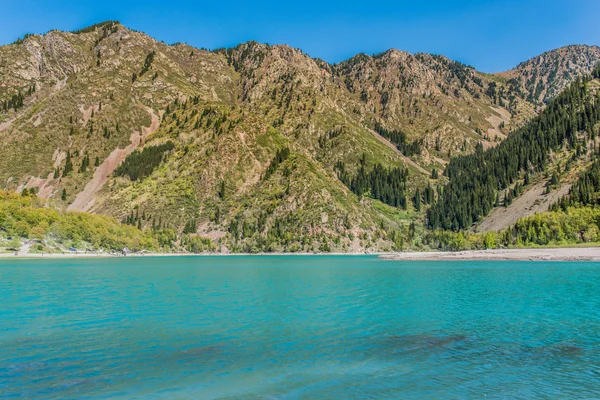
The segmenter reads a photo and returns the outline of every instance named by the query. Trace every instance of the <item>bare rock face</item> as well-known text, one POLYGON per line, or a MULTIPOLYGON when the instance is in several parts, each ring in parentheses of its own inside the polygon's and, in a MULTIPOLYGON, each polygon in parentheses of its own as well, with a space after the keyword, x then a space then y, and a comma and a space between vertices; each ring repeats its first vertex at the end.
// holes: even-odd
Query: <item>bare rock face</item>
POLYGON ((17 86, 26 84, 27 82, 43 80, 47 82, 54 82, 65 78, 86 68, 90 58, 84 53, 77 49, 69 39, 70 34, 56 31, 52 31, 42 36, 31 36, 25 39, 21 46, 14 45, 6 46, 4 50, 7 58, 14 57, 14 68, 7 68, 7 75, 14 77, 13 85, 17 86))
POLYGON ((359 55, 338 65, 337 70, 349 91, 358 95, 363 112, 372 112, 376 121, 389 130, 400 130, 415 140, 423 140, 429 150, 436 152, 438 158, 447 158, 448 154, 472 149, 478 141, 489 142, 491 138, 483 134, 490 128, 488 120, 489 116, 495 113, 494 109, 499 107, 514 115, 519 113, 518 105, 523 99, 493 94, 488 89, 490 85, 497 85, 488 78, 470 67, 441 56, 425 54, 412 54, 393 49, 375 56, 359 55))

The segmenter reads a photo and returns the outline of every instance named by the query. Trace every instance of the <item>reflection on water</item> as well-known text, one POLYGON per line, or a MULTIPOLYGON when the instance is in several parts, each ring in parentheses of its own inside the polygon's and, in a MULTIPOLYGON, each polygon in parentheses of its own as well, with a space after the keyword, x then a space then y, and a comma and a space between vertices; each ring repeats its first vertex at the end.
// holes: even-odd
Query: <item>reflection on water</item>
POLYGON ((402 398, 563 398, 600 397, 599 306, 600 265, 592 263, 415 262, 411 263, 381 261, 373 257, 215 257, 203 258, 93 260, 33 261, 0 264, 0 390, 1 398, 131 398, 347 398, 351 397, 402 398))

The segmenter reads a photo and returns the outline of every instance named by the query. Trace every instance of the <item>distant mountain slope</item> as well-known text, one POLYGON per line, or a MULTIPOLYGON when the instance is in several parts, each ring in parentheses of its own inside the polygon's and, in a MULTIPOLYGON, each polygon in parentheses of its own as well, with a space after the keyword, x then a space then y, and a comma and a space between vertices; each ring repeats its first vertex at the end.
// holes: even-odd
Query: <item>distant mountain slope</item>
POLYGON ((390 50, 375 56, 359 55, 337 65, 335 70, 351 93, 360 98, 359 107, 377 123, 387 130, 398 130, 405 133, 410 141, 421 141, 424 150, 421 162, 427 163, 439 159, 447 159, 449 155, 472 150, 478 142, 483 141, 491 145, 504 138, 511 128, 511 120, 524 111, 519 99, 511 101, 496 89, 497 83, 488 76, 479 73, 473 68, 438 55, 412 54, 396 50, 390 50), (496 119, 503 121, 502 127, 495 123, 496 119))
MULTIPOLYGON (((232 102, 234 97, 234 73, 220 57, 212 53, 193 50, 186 46, 168 46, 158 42, 143 34, 131 31, 115 23, 108 23, 81 33, 50 32, 43 36, 30 36, 20 44, 0 47, 0 59, 7 62, 0 67, 5 102, 17 93, 23 94, 32 86, 36 92, 24 96, 22 107, 12 108, 0 115, 2 122, 0 133, 4 145, 0 152, 0 179, 15 186, 28 183, 31 177, 48 180, 57 172, 57 179, 62 176, 66 165, 67 155, 73 165, 80 164, 86 156, 93 166, 95 159, 104 160, 117 148, 124 148, 131 142, 133 134, 141 135, 144 127, 150 126, 153 112, 157 113, 174 99, 183 96, 196 96, 203 99, 232 102), (152 54, 155 54, 148 63, 148 71, 144 71, 144 65, 152 54)), ((46 182, 44 197, 53 197, 60 186, 68 186, 69 198, 92 177, 88 171, 73 174, 60 182, 46 182)))
POLYGON ((547 104, 576 78, 590 74, 595 65, 600 64, 600 46, 572 45, 546 52, 519 64, 515 69, 498 74, 507 78, 516 80, 515 84, 525 91, 527 100, 535 104, 547 104))

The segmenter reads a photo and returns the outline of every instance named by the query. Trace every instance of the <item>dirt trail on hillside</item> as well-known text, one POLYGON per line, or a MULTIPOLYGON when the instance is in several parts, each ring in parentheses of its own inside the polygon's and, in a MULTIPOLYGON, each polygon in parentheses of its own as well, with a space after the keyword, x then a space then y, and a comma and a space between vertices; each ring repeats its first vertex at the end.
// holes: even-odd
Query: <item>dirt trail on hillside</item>
POLYGON ((106 182, 108 178, 120 164, 124 161, 126 157, 134 151, 144 140, 158 129, 160 123, 160 119, 151 108, 146 107, 147 112, 151 115, 152 121, 150 127, 141 127, 142 135, 135 131, 131 134, 130 141, 132 142, 124 149, 118 149, 113 150, 100 166, 97 167, 92 178, 81 192, 78 193, 73 203, 68 206, 67 210, 72 211, 89 211, 95 203, 94 195, 99 191, 106 182))
POLYGON ((403 154, 398 150, 397 146, 379 134, 375 131, 367 128, 368 131, 373 135, 382 143, 394 151, 398 155, 408 164, 412 166, 424 174, 430 175, 430 172, 426 170, 419 165, 408 157, 403 154))
POLYGON ((37 197, 44 199, 48 199, 52 193, 54 188, 51 184, 54 180, 53 176, 54 174, 53 172, 48 174, 46 178, 33 177, 29 179, 29 180, 25 186, 25 188, 29 189, 34 188, 38 188, 37 197))
POLYGON ((539 213, 547 211, 550 205, 568 193, 571 187, 571 183, 563 183, 559 188, 554 190, 548 194, 544 194, 546 181, 542 181, 537 183, 519 197, 513 201, 509 207, 497 207, 474 229, 478 232, 496 231, 501 230, 516 223, 518 219, 539 213))

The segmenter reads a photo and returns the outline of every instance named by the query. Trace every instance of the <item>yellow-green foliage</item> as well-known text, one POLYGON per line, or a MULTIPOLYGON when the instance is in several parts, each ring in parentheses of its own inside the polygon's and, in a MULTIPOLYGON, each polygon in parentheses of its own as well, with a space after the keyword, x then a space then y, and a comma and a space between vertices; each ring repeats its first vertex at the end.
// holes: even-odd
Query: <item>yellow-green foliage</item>
POLYGON ((214 251, 216 248, 213 242, 208 238, 200 236, 189 236, 182 238, 182 243, 187 251, 193 253, 199 253, 211 251, 214 251))
POLYGON ((489 232, 477 234, 468 234, 464 232, 457 232, 439 230, 428 233, 424 241, 431 247, 446 250, 454 251, 472 249, 491 249, 499 247, 520 247, 553 246, 600 242, 600 206, 587 206, 585 207, 569 207, 565 211, 561 210, 542 213, 519 219, 515 225, 499 232, 489 232))
POLYGON ((521 219, 517 222, 513 230, 513 236, 514 244, 519 245, 572 244, 586 242, 596 242, 600 240, 599 228, 598 224, 600 220, 600 207, 575 207, 567 208, 566 212, 561 211, 548 212, 521 219))
POLYGON ((78 246, 86 244, 95 248, 110 249, 121 249, 125 247, 135 250, 157 248, 156 240, 149 234, 129 225, 122 225, 113 218, 99 215, 71 212, 62 213, 54 209, 43 206, 36 197, 22 196, 13 192, 0 191, 0 230, 6 232, 7 237, 17 237, 42 240, 47 239, 52 239, 60 243, 78 246))

